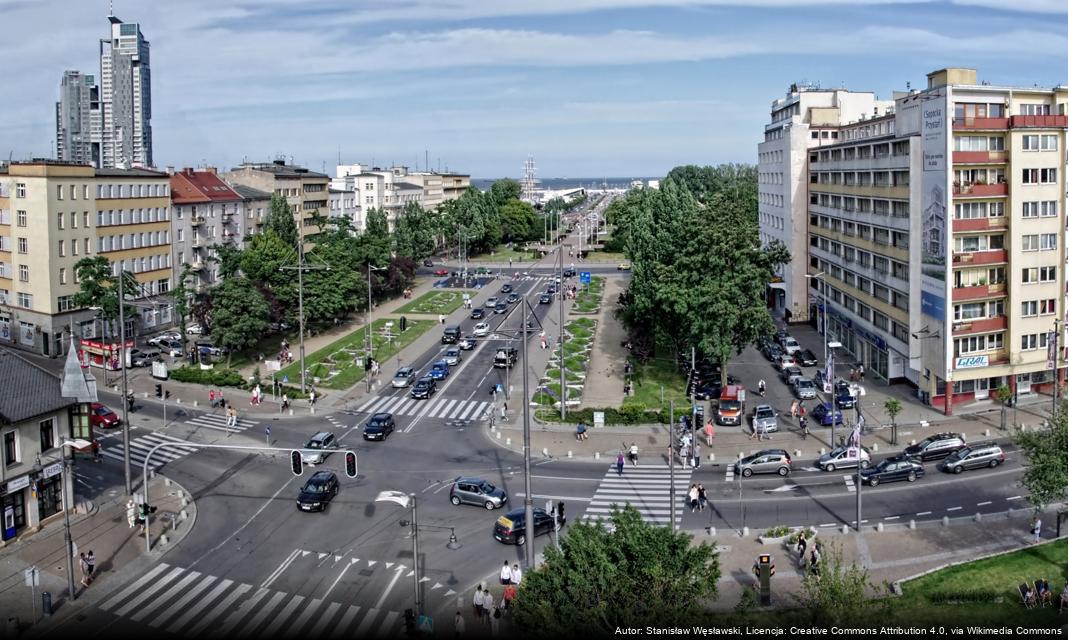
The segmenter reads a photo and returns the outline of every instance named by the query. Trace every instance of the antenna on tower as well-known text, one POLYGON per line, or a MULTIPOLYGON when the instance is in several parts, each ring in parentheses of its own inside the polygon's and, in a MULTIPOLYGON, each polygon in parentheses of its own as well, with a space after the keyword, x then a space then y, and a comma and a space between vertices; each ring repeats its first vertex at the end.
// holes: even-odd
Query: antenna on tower
POLYGON ((109 13, 108 17, 112 17, 114 16, 113 7, 113 0, 109 0, 109 13))

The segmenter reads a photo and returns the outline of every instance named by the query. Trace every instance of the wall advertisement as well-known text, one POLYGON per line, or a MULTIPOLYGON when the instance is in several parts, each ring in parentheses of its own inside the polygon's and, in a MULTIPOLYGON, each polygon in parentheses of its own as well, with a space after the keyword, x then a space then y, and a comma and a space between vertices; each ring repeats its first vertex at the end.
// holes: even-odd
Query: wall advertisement
POLYGON ((947 301, 951 300, 949 272, 951 268, 951 243, 950 218, 948 213, 949 155, 949 107, 948 88, 945 94, 936 92, 924 97, 920 105, 920 126, 922 157, 921 198, 922 226, 921 231, 921 257, 922 267, 921 290, 921 308, 931 341, 939 345, 928 344, 924 351, 931 353, 926 365, 941 376, 944 371, 946 380, 951 379, 947 332, 948 314, 947 301))

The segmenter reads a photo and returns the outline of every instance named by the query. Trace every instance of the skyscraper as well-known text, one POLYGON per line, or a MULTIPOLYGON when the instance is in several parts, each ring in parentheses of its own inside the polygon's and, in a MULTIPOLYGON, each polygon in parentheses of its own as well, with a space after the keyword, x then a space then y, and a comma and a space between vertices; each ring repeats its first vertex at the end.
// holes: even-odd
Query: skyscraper
POLYGON ((100 105, 99 86, 95 84, 94 75, 86 75, 76 70, 66 70, 62 77, 60 99, 56 104, 56 158, 63 161, 84 164, 98 165, 100 160, 100 105))
POLYGON ((152 156, 150 47, 136 23, 124 23, 113 15, 109 15, 111 33, 109 38, 100 40, 101 100, 102 114, 101 141, 101 166, 105 168, 127 168, 135 166, 153 167, 152 156))

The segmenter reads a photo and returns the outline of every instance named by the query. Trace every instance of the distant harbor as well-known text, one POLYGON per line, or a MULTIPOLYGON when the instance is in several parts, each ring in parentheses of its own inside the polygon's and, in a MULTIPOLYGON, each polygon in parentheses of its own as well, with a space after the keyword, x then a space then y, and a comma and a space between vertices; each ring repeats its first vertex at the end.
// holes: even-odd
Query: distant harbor
MULTIPOLYGON (((560 191, 578 188, 582 188, 592 191, 604 189, 613 190, 621 189, 625 190, 631 188, 632 182, 638 179, 647 184, 649 180, 660 180, 662 176, 657 177, 644 177, 572 178, 546 178, 538 179, 538 187, 543 190, 560 191)), ((472 178, 471 184, 482 191, 489 189, 492 183, 503 178, 472 178)), ((516 177, 515 180, 522 182, 522 177, 516 177)))

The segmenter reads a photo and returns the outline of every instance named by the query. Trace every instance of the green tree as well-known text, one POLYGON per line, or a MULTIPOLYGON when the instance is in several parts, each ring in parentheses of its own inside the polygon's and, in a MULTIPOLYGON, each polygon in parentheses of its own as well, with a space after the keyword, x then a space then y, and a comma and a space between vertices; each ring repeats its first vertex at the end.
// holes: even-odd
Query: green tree
POLYGON ((187 322, 191 309, 190 301, 191 295, 189 283, 193 276, 193 271, 189 264, 183 265, 174 287, 171 292, 174 302, 175 313, 178 316, 179 328, 182 338, 183 350, 184 350, 187 322))
POLYGON ((1011 390, 1008 386, 1003 384, 998 387, 995 391, 995 399, 999 404, 1001 408, 1001 430, 1004 431, 1007 429, 1007 408, 1011 401, 1013 394, 1011 390))
POLYGON ((898 443, 897 434, 897 428, 896 417, 902 410, 901 402, 897 398, 891 397, 886 400, 884 404, 884 408, 891 421, 892 430, 891 435, 891 444, 895 445, 898 443))
POLYGON ((1028 500, 1037 507, 1041 508, 1064 500, 1068 481, 1068 412, 1063 402, 1054 415, 1048 418, 1045 426, 1030 431, 1018 430, 1014 436, 1015 443, 1027 458, 1028 464, 1020 482, 1029 492, 1028 500))
POLYGON ((273 194, 271 200, 270 210, 264 222, 264 231, 273 231, 288 247, 296 247, 299 238, 299 234, 293 212, 285 197, 278 194, 273 194))
POLYGON ((219 265, 218 275, 220 279, 225 279, 238 275, 240 271, 243 254, 243 250, 237 247, 224 244, 213 246, 214 253, 216 254, 209 259, 219 265))
POLYGON ((256 343, 268 329, 269 307, 263 295, 247 278, 235 277, 224 281, 210 291, 212 337, 218 345, 229 350, 227 361, 228 367, 233 353, 250 347, 256 343))
MULTIPOLYGON (((112 274, 112 263, 104 256, 98 256, 82 258, 73 266, 79 282, 79 291, 73 296, 73 303, 77 308, 98 307, 102 316, 112 325, 117 319, 119 314, 119 297, 115 291, 120 279, 112 274)), ((132 273, 123 271, 122 276, 123 292, 125 296, 136 297, 140 296, 140 287, 132 273)), ((132 318, 134 311, 127 303, 124 310, 128 318, 132 318)), ((117 331, 111 326, 112 335, 117 335, 117 331)))
POLYGON ((538 237, 542 230, 538 224, 538 219, 534 208, 529 204, 513 198, 500 207, 499 214, 502 226, 502 235, 505 240, 516 241, 523 241, 538 237))
POLYGON ((396 255, 419 261, 430 255, 434 248, 434 225, 431 219, 431 214, 423 209, 419 204, 413 202, 406 205, 401 211, 396 219, 392 236, 394 251, 396 255))
POLYGON ((613 526, 611 531, 602 523, 575 522, 566 537, 561 536, 561 548, 550 545, 545 546, 545 563, 526 574, 514 604, 514 620, 520 627, 548 637, 602 636, 612 633, 616 627, 635 627, 675 625, 685 626, 700 619, 704 605, 718 595, 716 585, 721 573, 715 548, 705 543, 694 545, 691 536, 645 522, 634 508, 628 505, 621 510, 614 507, 610 518, 613 526))
POLYGON ((819 576, 808 571, 801 582, 801 591, 795 598, 811 617, 812 625, 827 628, 864 619, 870 588, 877 597, 883 590, 870 582, 868 570, 856 564, 845 565, 840 546, 834 543, 828 544, 819 543, 822 547, 819 576))
POLYGON ((522 186, 515 180, 510 178, 506 178, 495 181, 490 188, 489 193, 497 208, 501 207, 513 200, 518 200, 522 192, 522 186))

